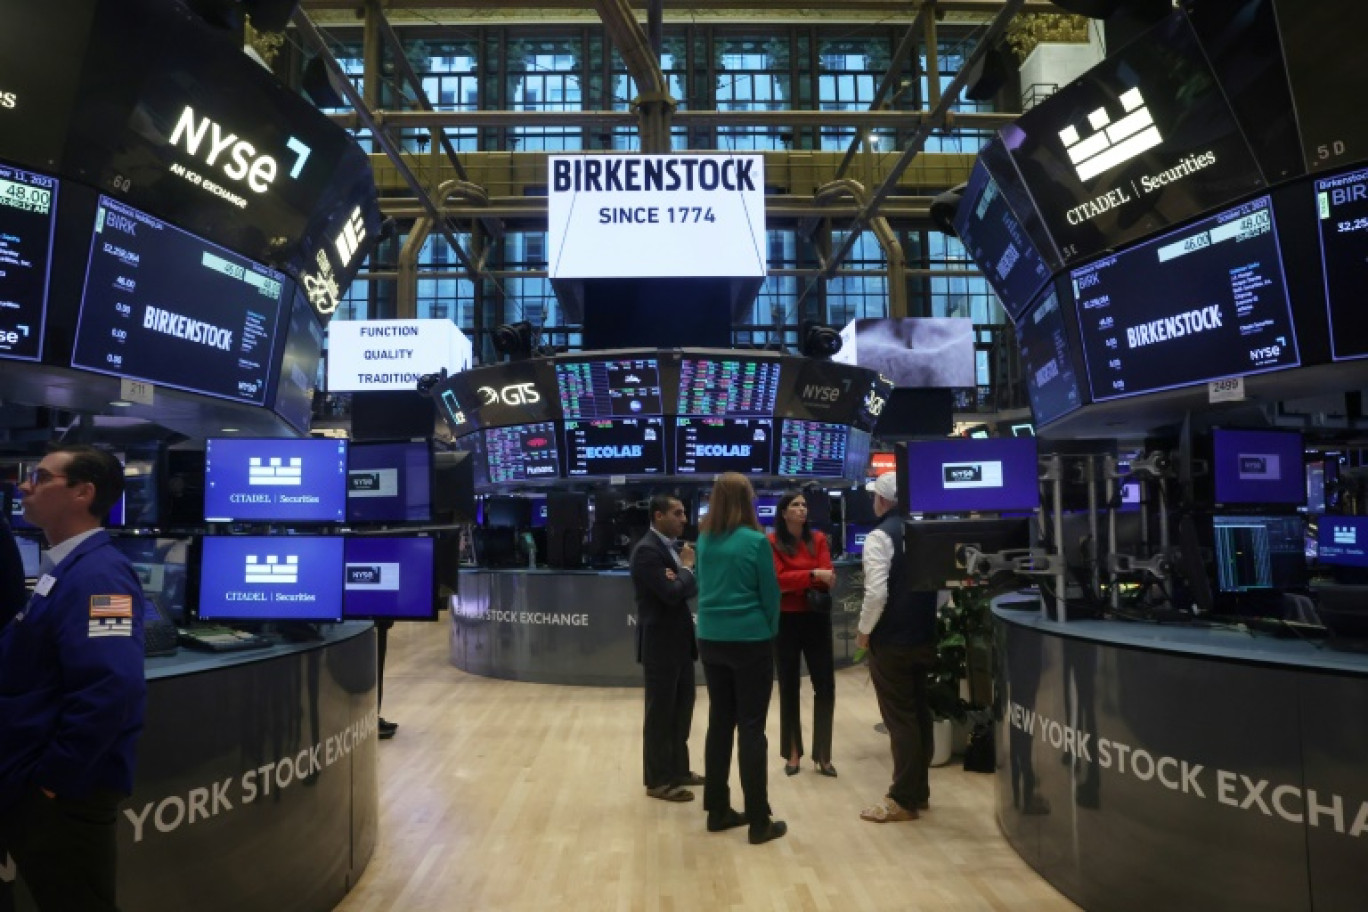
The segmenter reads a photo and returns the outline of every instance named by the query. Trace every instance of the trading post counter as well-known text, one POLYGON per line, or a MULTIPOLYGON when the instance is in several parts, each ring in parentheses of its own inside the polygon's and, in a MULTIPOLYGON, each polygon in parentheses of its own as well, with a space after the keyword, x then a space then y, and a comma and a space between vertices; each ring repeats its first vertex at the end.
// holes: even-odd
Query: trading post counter
MULTIPOLYGON (((538 569, 462 569, 459 596, 453 598, 450 614, 450 662, 468 673, 496 678, 552 684, 607 686, 642 686, 642 671, 636 660, 636 614, 633 585, 626 568, 605 571, 538 569)), ((834 657, 838 667, 850 664, 863 589, 859 563, 836 563, 833 618, 834 657)), ((697 681, 703 682, 701 666, 697 667, 697 681)))
POLYGON ((146 727, 141 738, 134 794, 120 807, 118 893, 121 908, 143 912, 240 912, 247 909, 332 910, 359 879, 375 846, 378 818, 376 708, 376 635, 371 622, 326 625, 320 641, 222 655, 181 650, 176 656, 149 659, 146 727))
POLYGON ((1036 610, 1012 610, 994 606, 998 645, 997 812, 1002 832, 1020 855, 1063 893, 1090 911, 1171 909, 1310 910, 1359 910, 1368 889, 1368 654, 1338 650, 1324 641, 1256 635, 1239 629, 1106 621, 1047 622, 1036 610))

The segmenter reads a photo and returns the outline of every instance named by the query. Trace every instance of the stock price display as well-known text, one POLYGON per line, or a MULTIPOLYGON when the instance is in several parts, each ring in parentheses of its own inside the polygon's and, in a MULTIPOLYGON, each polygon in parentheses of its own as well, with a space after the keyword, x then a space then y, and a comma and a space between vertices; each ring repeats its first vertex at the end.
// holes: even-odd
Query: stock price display
POLYGON ((1017 322, 1017 333, 1026 377, 1029 400, 1037 424, 1045 424, 1074 410, 1082 404, 1080 389, 1074 367, 1062 311, 1055 290, 1048 290, 1034 310, 1017 322))
POLYGON ((957 233, 966 250, 983 271, 1009 316, 1015 321, 1039 291, 1050 275, 1050 270, 1031 241, 997 182, 981 159, 974 168, 955 222, 957 233))
POLYGON ((281 274, 117 201, 100 197, 71 366, 261 405, 265 403, 280 310, 287 285, 281 274))
POLYGON ((681 474, 713 474, 731 471, 747 474, 766 474, 770 472, 773 419, 693 418, 679 417, 676 426, 676 473, 681 474))
POLYGON ((44 311, 47 295, 54 220, 53 204, 57 190, 57 180, 0 164, 0 357, 36 360, 40 355, 44 311))
POLYGON ((783 433, 780 441, 777 474, 784 476, 819 477, 842 477, 846 467, 849 428, 844 425, 814 421, 786 420, 783 425, 783 433))
POLYGON ((492 484, 540 480, 556 480, 559 476, 559 460, 555 437, 555 426, 553 422, 540 422, 531 424, 485 430, 486 458, 488 481, 492 484))
POLYGON ((573 477, 596 475, 640 475, 665 474, 665 451, 663 419, 659 417, 637 419, 566 420, 565 425, 565 443, 567 475, 573 477))
POLYGON ((1093 400, 1102 400, 1300 365, 1276 233, 1269 198, 1264 196, 1070 273, 1093 400))
POLYGON ((779 361, 686 359, 681 362, 678 414, 683 415, 717 417, 773 417, 782 367, 779 361))
POLYGON ((1368 357, 1368 320, 1363 313, 1362 296, 1365 281, 1368 277, 1368 169, 1315 181, 1315 188, 1333 356, 1336 360, 1368 357))
POLYGON ((658 362, 656 358, 625 358, 610 360, 580 361, 556 364, 555 368, 563 414, 566 419, 583 419, 644 416, 656 416, 662 414, 662 406, 658 362))

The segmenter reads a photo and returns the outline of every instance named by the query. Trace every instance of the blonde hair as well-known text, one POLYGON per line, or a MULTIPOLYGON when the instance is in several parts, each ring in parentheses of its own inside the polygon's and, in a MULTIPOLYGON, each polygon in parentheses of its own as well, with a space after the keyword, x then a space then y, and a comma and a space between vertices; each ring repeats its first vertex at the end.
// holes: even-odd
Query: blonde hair
POLYGON ((725 535, 742 526, 761 532, 754 505, 754 492, 749 479, 744 475, 734 472, 728 472, 718 476, 710 493, 708 513, 701 524, 700 531, 715 535, 725 535))

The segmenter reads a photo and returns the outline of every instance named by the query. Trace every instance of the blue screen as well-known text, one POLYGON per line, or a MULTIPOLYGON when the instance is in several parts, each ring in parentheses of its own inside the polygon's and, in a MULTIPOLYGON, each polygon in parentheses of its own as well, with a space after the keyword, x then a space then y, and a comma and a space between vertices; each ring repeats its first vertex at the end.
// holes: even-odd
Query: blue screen
POLYGON ((1214 499, 1218 505, 1239 504, 1298 505, 1306 502, 1306 488, 1302 438, 1299 433, 1255 430, 1213 429, 1213 453, 1214 499))
POLYGON ((772 528, 776 525, 777 507, 781 495, 773 494, 756 494, 755 505, 758 520, 761 526, 767 528, 772 528))
POLYGON ((1328 515, 1320 518, 1318 525, 1318 559, 1321 564, 1356 567, 1368 567, 1368 517, 1328 515))
POLYGON ((543 495, 535 495, 528 498, 531 503, 531 528, 541 528, 546 526, 548 521, 548 504, 547 497, 543 495))
POLYGON ((251 536, 207 536, 203 539, 198 617, 204 620, 261 620, 338 621, 342 615, 344 543, 341 537, 251 536))
POLYGON ((328 438, 290 439, 252 439, 210 438, 206 443, 205 470, 205 521, 210 522, 241 521, 284 522, 342 522, 345 517, 348 456, 346 441, 328 438))
POLYGON ((431 619, 435 617, 434 582, 434 539, 417 537, 346 538, 343 615, 347 618, 431 619))
POLYGON ((873 530, 874 526, 870 524, 852 523, 846 523, 845 528, 844 549, 845 555, 861 555, 866 537, 873 530))
POLYGON ((987 439, 954 439, 914 442, 907 445, 907 473, 898 486, 905 494, 908 510, 920 513, 954 513, 976 511, 1011 511, 1030 510, 1039 506, 1037 455, 1035 438, 991 438, 987 439))
POLYGON ((14 539, 18 547, 25 577, 31 579, 36 579, 39 575, 40 558, 42 549, 40 542, 36 539, 20 535, 15 535, 14 539))
POLYGON ((431 519, 431 488, 432 460, 430 446, 424 442, 356 444, 350 446, 347 456, 347 520, 351 522, 425 522, 431 519))

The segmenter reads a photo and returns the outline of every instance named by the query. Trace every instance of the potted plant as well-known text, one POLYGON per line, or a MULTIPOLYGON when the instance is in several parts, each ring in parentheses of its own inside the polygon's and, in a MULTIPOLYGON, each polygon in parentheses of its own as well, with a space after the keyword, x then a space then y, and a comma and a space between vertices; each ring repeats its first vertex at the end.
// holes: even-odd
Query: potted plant
POLYGON ((981 590, 971 587, 952 589, 949 601, 939 609, 937 619, 937 657, 928 682, 928 698, 932 712, 937 721, 932 765, 944 765, 953 751, 953 723, 965 723, 971 711, 980 707, 971 701, 975 689, 964 684, 970 677, 971 656, 987 650, 991 635, 987 597, 981 590))

